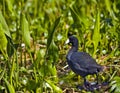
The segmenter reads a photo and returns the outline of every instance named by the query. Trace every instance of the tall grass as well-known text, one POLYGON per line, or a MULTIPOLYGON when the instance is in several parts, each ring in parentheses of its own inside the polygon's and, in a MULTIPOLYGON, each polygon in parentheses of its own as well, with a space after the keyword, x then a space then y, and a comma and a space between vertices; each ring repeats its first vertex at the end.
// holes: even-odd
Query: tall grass
MULTIPOLYGON (((78 82, 75 78, 76 78, 75 74, 71 72, 68 72, 68 76, 64 70, 65 66, 66 68, 66 63, 65 56, 69 47, 63 45, 67 37, 67 34, 69 31, 75 34, 78 38, 80 42, 80 46, 79 50, 87 52, 95 58, 99 64, 104 65, 110 66, 110 69, 102 73, 100 78, 105 81, 105 80, 109 81, 111 86, 110 90, 107 90, 108 92, 115 91, 116 93, 120 91, 120 87, 119 83, 120 83, 119 77, 120 69, 119 71, 120 59, 120 44, 119 46, 120 40, 120 15, 119 17, 120 11, 120 1, 118 0, 68 0, 67 1, 61 0, 1 0, 0 3, 0 52, 1 50, 0 59, 0 92, 10 93, 23 92, 34 92, 41 93, 45 92, 62 93, 66 89, 70 87, 74 87, 76 82, 78 82)), ((79 78, 79 82, 81 81, 79 78)), ((105 90, 101 90, 102 92, 105 90)))

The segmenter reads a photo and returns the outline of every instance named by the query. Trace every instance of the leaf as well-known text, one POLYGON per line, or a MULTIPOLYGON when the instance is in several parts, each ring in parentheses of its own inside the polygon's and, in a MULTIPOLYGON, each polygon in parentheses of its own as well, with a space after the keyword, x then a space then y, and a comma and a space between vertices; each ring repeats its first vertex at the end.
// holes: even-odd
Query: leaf
POLYGON ((93 42, 94 46, 94 54, 95 54, 98 46, 98 42, 99 43, 101 39, 100 30, 100 11, 98 9, 98 12, 96 16, 95 26, 94 31, 92 37, 93 42))
POLYGON ((36 56, 36 60, 34 61, 34 65, 36 69, 39 69, 42 64, 44 60, 45 50, 41 49, 37 52, 36 56))
MULTIPOLYGON (((9 57, 14 53, 13 48, 13 44, 10 32, 7 24, 4 17, 3 16, 1 10, 0 13, 0 23, 2 27, 2 30, 5 34, 7 38, 6 38, 8 41, 7 48, 7 52, 9 57), (12 51, 10 51, 11 48, 12 51)), ((6 43, 5 41, 4 43, 6 43)), ((10 0, 8 0, 8 1, 9 1, 10 0)), ((0 28, 1 28, 1 27, 0 26, 0 28)))
POLYGON ((109 12, 111 12, 111 5, 110 0, 105 0, 106 7, 109 12))
POLYGON ((12 13, 13 13, 13 6, 11 2, 11 0, 6 0, 7 6, 8 6, 8 10, 12 13))
POLYGON ((51 59, 52 59, 54 63, 57 62, 59 54, 58 53, 58 48, 55 43, 56 42, 52 41, 50 46, 48 50, 48 55, 50 58, 51 59))
MULTIPOLYGON (((49 62, 47 62, 47 68, 48 68, 48 70, 45 69, 46 72, 46 75, 48 73, 48 74, 52 74, 52 76, 56 76, 57 73, 56 73, 56 68, 54 67, 54 63, 58 60, 58 47, 55 44, 53 39, 53 35, 54 35, 55 30, 60 21, 60 17, 58 19, 56 19, 56 21, 55 21, 54 25, 52 26, 52 29, 48 32, 48 41, 47 41, 47 55, 49 57, 50 60, 49 60, 49 62)), ((44 64, 46 64, 44 63, 44 64)), ((44 66, 45 66, 45 65, 44 66)))
POLYGON ((52 28, 48 33, 47 45, 47 49, 48 49, 52 41, 54 32, 55 32, 55 30, 58 25, 60 21, 60 17, 58 18, 57 18, 52 26, 52 28))
POLYGON ((4 33, 4 28, 3 30, 2 26, 0 22, 0 49, 5 56, 4 51, 5 50, 6 52, 7 45, 7 41, 6 37, 4 33))
POLYGON ((12 85, 14 74, 15 66, 15 62, 13 62, 12 65, 10 72, 10 82, 12 85))
POLYGON ((8 89, 9 93, 15 93, 15 89, 14 89, 13 85, 11 85, 5 78, 4 80, 8 89))
POLYGON ((13 43, 12 39, 8 37, 7 38, 8 41, 7 46, 7 53, 10 58, 14 53, 15 45, 13 43))
POLYGON ((4 17, 3 16, 1 10, 0 13, 0 23, 1 23, 4 30, 3 30, 6 35, 11 38, 11 37, 8 26, 6 22, 4 17))
MULTIPOLYGON (((6 71, 6 67, 4 67, 4 70, 0 71, 0 82, 3 77, 4 79, 4 75, 6 71)), ((1 69, 0 68, 0 70, 1 70, 1 69)))
POLYGON ((55 85, 52 81, 48 80, 46 80, 49 85, 51 86, 54 91, 54 93, 63 93, 61 89, 55 85))
POLYGON ((80 23, 81 18, 80 17, 73 7, 70 7, 70 9, 72 16, 74 20, 74 22, 78 22, 80 23), (78 21, 78 20, 79 20, 80 21, 78 21))
POLYGON ((112 82, 110 83, 111 87, 110 91, 113 92, 114 90, 114 93, 120 93, 120 77, 116 76, 115 76, 112 82))
POLYGON ((21 22, 22 36, 25 43, 28 48, 30 47, 30 38, 29 25, 27 19, 26 19, 24 14, 21 14, 21 22))
MULTIPOLYGON (((85 27, 88 27, 89 23, 89 21, 87 19, 86 15, 84 15, 81 11, 79 14, 79 11, 77 7, 76 6, 75 4, 72 8, 71 6, 70 9, 72 16, 74 20, 74 24, 78 24, 77 25, 81 23, 81 22, 84 23, 85 27)), ((83 8, 84 8, 84 7, 83 6, 83 8)))

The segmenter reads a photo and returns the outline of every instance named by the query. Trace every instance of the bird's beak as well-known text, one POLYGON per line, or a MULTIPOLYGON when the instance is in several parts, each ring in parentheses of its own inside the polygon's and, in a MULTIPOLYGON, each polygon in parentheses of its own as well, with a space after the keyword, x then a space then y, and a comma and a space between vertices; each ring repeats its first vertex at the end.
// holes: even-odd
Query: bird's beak
POLYGON ((65 45, 69 43, 70 42, 68 38, 65 43, 65 45))

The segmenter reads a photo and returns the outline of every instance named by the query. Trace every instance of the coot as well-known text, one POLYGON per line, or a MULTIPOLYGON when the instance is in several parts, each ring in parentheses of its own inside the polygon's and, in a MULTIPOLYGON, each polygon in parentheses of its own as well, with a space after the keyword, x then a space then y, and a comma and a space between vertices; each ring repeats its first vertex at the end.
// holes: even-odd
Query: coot
MULTIPOLYGON (((72 46, 67 55, 66 58, 69 66, 72 70, 72 71, 81 76, 84 78, 84 85, 87 89, 88 88, 90 84, 86 81, 86 77, 87 75, 91 75, 96 74, 97 79, 98 78, 97 74, 99 74, 97 73, 103 70, 103 66, 100 65, 96 63, 95 59, 92 58, 88 53, 84 52, 78 52, 78 40, 75 36, 71 35, 70 37, 69 35, 69 39, 65 42, 67 43, 71 43, 72 45, 72 46)), ((98 82, 98 79, 97 80, 98 82)))

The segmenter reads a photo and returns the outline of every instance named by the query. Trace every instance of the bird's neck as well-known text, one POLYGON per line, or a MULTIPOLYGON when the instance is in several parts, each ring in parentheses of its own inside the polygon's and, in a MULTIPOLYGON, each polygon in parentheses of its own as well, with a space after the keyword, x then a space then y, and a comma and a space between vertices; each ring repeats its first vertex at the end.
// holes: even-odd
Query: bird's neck
POLYGON ((71 55, 75 52, 77 52, 78 48, 79 47, 72 47, 69 51, 67 57, 68 60, 70 60, 71 55))
POLYGON ((78 46, 72 46, 70 50, 69 49, 69 53, 73 52, 77 52, 78 50, 78 46))

